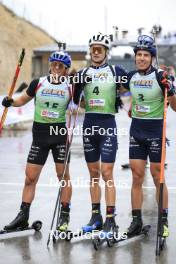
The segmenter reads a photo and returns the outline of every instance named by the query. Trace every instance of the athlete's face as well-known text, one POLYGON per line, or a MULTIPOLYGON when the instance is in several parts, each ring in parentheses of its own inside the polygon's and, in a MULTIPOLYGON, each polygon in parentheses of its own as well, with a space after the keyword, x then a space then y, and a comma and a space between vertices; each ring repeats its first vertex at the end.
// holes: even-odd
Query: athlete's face
POLYGON ((106 58, 106 52, 107 52, 105 47, 101 45, 97 44, 95 46, 95 44, 91 46, 90 49, 90 53, 92 62, 96 65, 100 65, 103 64, 106 58))
POLYGON ((136 54, 135 60, 137 69, 143 71, 147 70, 151 65, 152 63, 152 57, 150 53, 150 52, 143 50, 138 50, 136 54))
POLYGON ((68 71, 68 67, 67 69, 66 66, 62 63, 57 61, 53 61, 52 63, 51 61, 50 68, 51 74, 57 75, 56 74, 59 76, 63 76, 67 75, 68 71))

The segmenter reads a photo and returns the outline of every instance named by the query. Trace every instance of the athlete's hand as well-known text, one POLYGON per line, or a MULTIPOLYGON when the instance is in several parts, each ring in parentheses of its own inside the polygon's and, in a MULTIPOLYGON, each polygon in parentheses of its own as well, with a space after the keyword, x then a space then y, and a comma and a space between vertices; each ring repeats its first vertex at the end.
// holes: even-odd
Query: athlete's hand
POLYGON ((175 88, 173 84, 173 82, 171 78, 166 71, 163 71, 161 79, 161 82, 165 89, 167 89, 167 96, 173 96, 175 93, 175 88))
POLYGON ((6 97, 4 97, 2 101, 2 105, 5 107, 10 107, 14 101, 13 99, 8 97, 7 95, 6 97))
POLYGON ((130 109, 128 112, 128 117, 131 118, 132 118, 132 111, 130 109))

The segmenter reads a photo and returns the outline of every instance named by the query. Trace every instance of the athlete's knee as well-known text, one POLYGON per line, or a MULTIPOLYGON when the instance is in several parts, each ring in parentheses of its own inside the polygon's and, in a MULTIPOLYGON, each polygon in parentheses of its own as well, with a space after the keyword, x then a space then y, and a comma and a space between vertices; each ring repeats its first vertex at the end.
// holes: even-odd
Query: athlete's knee
POLYGON ((28 186, 36 185, 38 177, 35 177, 34 175, 27 173, 26 176, 25 181, 25 185, 28 186))
POLYGON ((132 181, 133 186, 141 186, 143 184, 144 176, 144 171, 139 169, 140 168, 133 168, 132 171, 133 178, 132 181))
POLYGON ((107 169, 102 169, 102 177, 105 182, 112 181, 113 181, 112 168, 105 168, 107 169))
POLYGON ((93 180, 96 181, 96 180, 99 181, 100 176, 100 172, 99 168, 93 167, 91 168, 90 166, 89 169, 91 180, 95 179, 93 180))

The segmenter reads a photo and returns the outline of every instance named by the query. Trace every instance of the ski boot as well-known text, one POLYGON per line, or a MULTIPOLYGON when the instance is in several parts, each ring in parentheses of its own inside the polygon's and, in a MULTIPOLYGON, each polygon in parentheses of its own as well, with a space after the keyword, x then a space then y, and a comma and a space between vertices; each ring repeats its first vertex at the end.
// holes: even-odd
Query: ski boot
POLYGON ((97 249, 105 242, 107 242, 108 247, 112 247, 117 239, 118 239, 118 228, 119 228, 115 221, 115 216, 113 215, 107 215, 106 218, 105 222, 103 226, 103 230, 99 233, 99 235, 94 238, 93 241, 93 245, 95 250, 99 250, 97 249))
POLYGON ((162 218, 161 222, 160 237, 160 241, 159 239, 160 246, 160 250, 163 250, 165 246, 166 240, 166 239, 169 235, 168 222, 167 218, 163 217, 162 218))
POLYGON ((4 230, 7 231, 17 230, 20 231, 27 229, 29 225, 28 221, 29 217, 29 212, 24 208, 23 210, 22 208, 14 220, 8 224, 9 225, 4 226, 4 230))
POLYGON ((142 220, 137 217, 133 217, 133 219, 129 227, 128 228, 126 234, 127 232, 127 237, 129 238, 139 235, 142 231, 142 229, 143 225, 142 220))
POLYGON ((68 227, 70 219, 69 212, 61 211, 61 212, 57 228, 58 231, 62 232, 66 232, 68 229, 68 227))
POLYGON ((96 210, 94 210, 93 209, 91 218, 88 224, 82 227, 83 234, 87 233, 88 232, 97 231, 95 230, 99 231, 102 230, 103 223, 103 219, 101 214, 100 211, 96 210))
POLYGON ((167 218, 162 217, 161 228, 161 235, 163 238, 167 238, 169 235, 168 222, 167 218))
POLYGON ((56 229, 54 232, 52 239, 53 237, 53 243, 56 243, 57 240, 61 239, 63 240, 67 238, 68 227, 70 219, 70 217, 69 212, 68 212, 61 210, 60 216, 58 222, 56 229))

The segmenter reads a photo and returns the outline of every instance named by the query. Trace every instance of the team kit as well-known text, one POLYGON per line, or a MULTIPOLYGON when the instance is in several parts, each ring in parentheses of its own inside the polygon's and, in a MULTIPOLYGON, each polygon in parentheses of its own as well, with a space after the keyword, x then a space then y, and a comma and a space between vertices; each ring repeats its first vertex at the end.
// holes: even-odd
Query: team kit
MULTIPOLYGON (((112 65, 108 63, 108 56, 112 41, 108 35, 98 34, 89 39, 90 65, 78 71, 73 75, 70 74, 71 56, 64 50, 59 49, 51 54, 49 58, 49 75, 32 80, 26 90, 17 97, 13 98, 13 93, 3 98, 2 104, 6 112, 9 107, 20 107, 34 99, 35 107, 32 131, 32 141, 28 156, 25 170, 26 174, 21 203, 19 211, 15 219, 4 227, 0 234, 31 229, 40 230, 42 223, 38 221, 29 226, 30 208, 35 196, 35 191, 38 180, 49 153, 51 151, 55 165, 57 177, 60 183, 57 198, 47 245, 52 239, 54 243, 60 239, 70 240, 75 236, 81 236, 88 233, 93 234, 92 241, 96 251, 105 241, 109 247, 117 243, 141 235, 147 235, 150 229, 150 225, 143 225, 142 209, 143 201, 143 192, 142 187, 145 174, 145 165, 149 159, 151 175, 156 189, 156 201, 158 205, 158 217, 156 251, 157 256, 163 248, 166 239, 169 235, 168 210, 168 190, 163 173, 165 160, 166 130, 166 111, 169 106, 176 112, 175 78, 166 70, 161 69, 158 64, 158 57, 157 46, 153 37, 146 35, 139 36, 134 47, 134 54, 135 70, 128 72, 119 65, 112 65), (114 166, 118 147, 117 132, 117 127, 115 116, 123 105, 121 98, 126 93, 130 93, 130 106, 127 118, 131 117, 131 122, 129 134, 129 162, 132 176, 131 195, 131 211, 132 219, 124 234, 119 234, 119 227, 116 218, 116 187, 113 175, 114 166), (90 177, 90 193, 92 208, 90 220, 75 234, 69 230, 72 188, 69 166, 71 159, 70 149, 74 135, 73 131, 77 124, 80 107, 85 109, 82 131, 84 155, 90 177), (101 178, 104 183, 106 214, 104 221, 101 210, 101 189, 100 182, 101 178)), ((4 122, 5 117, 1 121, 1 130, 4 122)))

